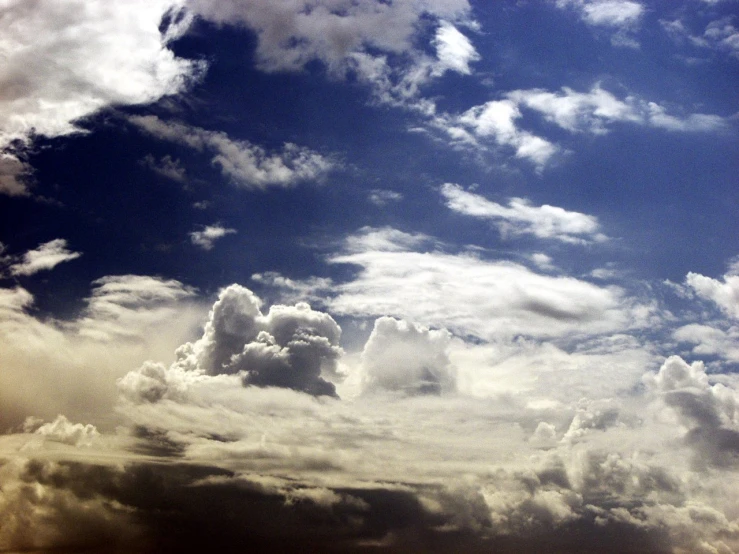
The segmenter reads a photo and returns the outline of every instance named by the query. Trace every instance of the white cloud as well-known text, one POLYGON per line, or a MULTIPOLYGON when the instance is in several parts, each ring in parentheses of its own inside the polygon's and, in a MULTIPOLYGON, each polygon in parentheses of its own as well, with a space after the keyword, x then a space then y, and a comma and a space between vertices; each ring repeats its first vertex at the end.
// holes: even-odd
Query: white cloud
POLYGON ((471 73, 469 64, 480 59, 479 55, 467 37, 461 33, 450 22, 442 21, 436 33, 435 42, 437 51, 438 63, 432 72, 435 75, 441 75, 445 70, 450 70, 467 75, 471 73))
POLYGON ((695 345, 692 349, 692 353, 699 356, 712 355, 720 356, 721 358, 735 362, 739 362, 739 328, 734 326, 726 330, 709 325, 697 324, 689 324, 678 328, 673 333, 673 338, 681 342, 691 343, 695 345))
POLYGON ((522 108, 541 114, 545 120, 569 132, 587 132, 595 134, 606 134, 614 123, 628 123, 683 132, 703 132, 720 130, 726 126, 726 119, 716 115, 695 113, 681 116, 668 114, 666 108, 654 102, 649 102, 632 95, 619 99, 596 83, 589 92, 578 92, 565 86, 558 93, 540 89, 516 90, 505 93, 504 98, 473 107, 459 115, 439 114, 430 119, 429 125, 446 133, 454 144, 467 148, 485 148, 485 141, 492 140, 495 144, 514 148, 516 157, 528 160, 541 170, 561 148, 548 140, 522 128, 520 122, 523 118, 522 108))
MULTIPOLYGON (((74 121, 108 106, 148 103, 183 90, 204 71, 205 63, 177 58, 167 45, 169 41, 187 28, 190 19, 186 17, 163 33, 159 29, 163 16, 180 3, 172 0, 135 0, 124 2, 111 2, 100 0, 72 0, 62 5, 53 0, 39 0, 31 3, 20 0, 4 2, 3 16, 0 20, 0 56, 3 60, 0 78, 0 150, 15 140, 26 141, 32 132, 51 137, 80 132, 74 121)), ((1 192, 21 195, 26 189, 21 182, 6 174, 1 192)))
POLYGON ((363 388, 366 392, 381 390, 403 392, 407 394, 438 394, 456 391, 455 370, 449 359, 448 350, 451 336, 446 330, 430 330, 412 323, 388 317, 381 317, 375 321, 373 330, 362 352, 363 388))
POLYGON ((264 190, 270 187, 288 187, 303 181, 319 180, 335 166, 333 162, 314 151, 291 143, 286 143, 281 151, 269 154, 262 148, 247 141, 239 141, 229 138, 224 132, 210 131, 176 122, 165 122, 154 116, 134 116, 129 119, 144 131, 159 139, 179 143, 199 151, 209 151, 213 154, 212 163, 220 168, 222 173, 239 186, 249 189, 264 190))
POLYGON ((480 195, 463 190, 459 185, 447 183, 441 186, 441 192, 446 200, 447 207, 458 213, 493 221, 498 227, 503 236, 531 234, 539 238, 552 239, 572 243, 583 243, 606 240, 605 236, 599 232, 599 224, 596 217, 581 213, 568 211, 562 208, 548 205, 532 206, 526 199, 514 198, 510 199, 507 207, 489 200, 480 195))
POLYGON ((561 93, 554 93, 539 89, 510 91, 507 96, 518 104, 542 113, 546 119, 571 132, 582 131, 601 133, 605 131, 604 123, 619 121, 640 122, 640 115, 633 105, 635 100, 629 96, 623 102, 597 85, 588 93, 579 93, 567 87, 563 87, 561 93))
POLYGON ((13 275, 30 276, 40 271, 51 270, 58 264, 79 258, 83 254, 71 251, 67 247, 67 241, 64 239, 56 239, 43 244, 37 248, 29 251, 24 254, 21 261, 10 266, 10 270, 13 275))
POLYGON ((189 235, 192 243, 197 246, 205 250, 211 250, 213 247, 216 240, 230 234, 235 234, 237 231, 231 228, 226 228, 218 224, 204 226, 201 230, 191 232, 189 235))
POLYGON ((686 277, 685 281, 685 285, 693 290, 699 297, 713 302, 725 313, 730 317, 735 318, 739 318, 739 275, 730 273, 723 276, 723 280, 719 280, 715 279, 695 273, 689 272, 686 277))
POLYGON ((573 8, 579 12, 581 19, 589 25, 622 28, 628 28, 638 24, 644 13, 645 9, 641 3, 630 0, 557 0, 556 5, 560 8, 573 8))
POLYGON ((557 147, 548 141, 518 128, 515 123, 522 115, 515 102, 508 100, 489 101, 482 105, 471 108, 459 116, 453 119, 451 123, 438 118, 436 123, 447 129, 453 131, 455 136, 460 137, 459 133, 455 132, 459 125, 469 128, 479 139, 491 138, 498 144, 514 148, 516 157, 527 159, 540 168, 558 151, 557 147))
POLYGON ((600 287, 569 277, 554 277, 537 274, 520 265, 506 261, 486 261, 470 253, 450 254, 438 250, 426 251, 412 250, 428 243, 428 238, 408 235, 396 230, 363 229, 359 234, 347 240, 347 252, 329 257, 330 263, 355 265, 360 269, 352 281, 336 285, 336 296, 328 301, 328 307, 335 313, 360 317, 388 315, 435 327, 444 327, 462 335, 471 335, 488 340, 521 334, 538 337, 554 337, 579 332, 597 333, 627 327, 649 316, 649 309, 626 298, 623 290, 613 287, 600 287), (382 235, 382 240, 377 240, 376 234, 382 235))
POLYGON ((77 446, 90 446, 100 435, 95 426, 90 424, 72 423, 63 415, 59 415, 53 422, 43 424, 35 430, 36 434, 41 435, 50 440, 72 445, 77 446))
POLYGON ((28 194, 28 187, 25 179, 31 171, 30 167, 16 157, 10 154, 0 152, 0 194, 5 194, 9 196, 24 196, 28 194))

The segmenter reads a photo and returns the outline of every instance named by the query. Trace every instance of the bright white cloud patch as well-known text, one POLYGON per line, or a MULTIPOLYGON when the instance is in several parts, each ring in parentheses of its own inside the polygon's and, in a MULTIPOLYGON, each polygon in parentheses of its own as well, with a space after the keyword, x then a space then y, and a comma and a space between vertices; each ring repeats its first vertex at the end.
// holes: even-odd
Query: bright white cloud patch
POLYGON ((533 206, 525 199, 514 198, 510 199, 507 207, 489 200, 480 195, 466 191, 456 184, 446 183, 441 188, 441 193, 445 197, 447 206, 452 210, 458 213, 492 221, 499 229, 503 236, 531 234, 539 238, 554 239, 565 242, 578 243, 607 240, 605 236, 600 232, 597 218, 577 212, 571 212, 559 207, 547 205, 533 206))
POLYGON ((140 128, 155 137, 187 146, 197 151, 208 151, 213 154, 212 163, 220 168, 222 173, 236 184, 247 189, 264 190, 270 187, 287 187, 303 181, 318 180, 334 167, 334 163, 318 153, 291 143, 286 143, 281 151, 270 154, 262 148, 247 141, 238 141, 230 138, 223 132, 210 131, 176 122, 165 122, 155 116, 134 116, 129 119, 140 128))
POLYGON ((523 266, 506 261, 484 260, 471 253, 450 254, 439 250, 423 251, 415 249, 424 244, 424 239, 393 230, 364 229, 361 233, 347 241, 347 253, 332 256, 329 261, 334 264, 350 264, 361 268, 353 280, 336 286, 336 296, 327 302, 334 313, 363 317, 390 315, 430 326, 446 328, 463 335, 472 335, 489 340, 521 334, 539 337, 553 337, 579 332, 599 333, 636 324, 650 312, 638 307, 618 288, 597 286, 571 277, 552 277, 535 273, 523 266), (373 237, 376 233, 383 235, 383 241, 373 237))
POLYGON ((456 391, 455 371, 449 359, 448 350, 451 337, 446 330, 432 330, 417 326, 412 323, 387 317, 383 317, 376 320, 371 334, 362 352, 363 388, 366 392, 381 390, 402 392, 408 394, 437 394, 456 391))
POLYGON ((730 317, 735 318, 739 318, 739 275, 731 272, 723 276, 723 280, 719 280, 691 272, 686 276, 685 285, 694 291, 699 297, 713 302, 725 313, 730 317))
POLYGON ((436 33, 435 42, 437 52, 438 64, 432 73, 441 74, 448 69, 463 74, 471 74, 469 64, 481 58, 467 37, 458 31, 450 22, 443 21, 436 33))
MULTIPOLYGON (((166 44, 187 28, 189 19, 185 18, 162 33, 159 27, 164 15, 179 3, 171 0, 136 0, 121 2, 74 0, 61 4, 53 0, 42 0, 29 3, 22 0, 11 0, 4 3, 0 26, 0 91, 0 150, 16 139, 25 141, 31 132, 52 137, 81 131, 73 122, 106 106, 148 103, 181 91, 205 69, 204 63, 177 58, 166 44)), ((26 190, 22 184, 6 175, 0 192, 19 194, 26 190)))
POLYGON ((70 251, 67 247, 67 241, 64 239, 56 239, 42 244, 36 249, 26 252, 23 256, 20 262, 11 265, 10 270, 13 275, 27 276, 32 275, 38 272, 52 269, 59 264, 79 258, 82 253, 70 251))
POLYGON ((204 226, 201 230, 194 231, 189 234, 192 243, 197 246, 205 250, 210 250, 213 248, 215 241, 230 234, 235 234, 237 230, 230 228, 226 228, 218 224, 204 226))

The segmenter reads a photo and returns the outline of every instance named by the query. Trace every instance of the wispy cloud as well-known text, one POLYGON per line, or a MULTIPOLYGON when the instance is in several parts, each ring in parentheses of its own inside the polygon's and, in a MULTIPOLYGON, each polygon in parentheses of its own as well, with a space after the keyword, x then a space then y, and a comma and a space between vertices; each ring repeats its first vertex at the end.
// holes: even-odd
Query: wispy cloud
POLYGON ((560 207, 547 205, 533 206, 525 199, 511 198, 506 206, 493 202, 480 195, 466 191, 456 184, 447 183, 441 186, 441 193, 446 200, 447 207, 460 214, 489 220, 495 224, 503 236, 529 234, 540 238, 557 240, 572 243, 584 243, 607 240, 606 236, 599 232, 599 224, 596 217, 578 212, 568 211, 560 207))
POLYGON ((287 142, 281 151, 269 153, 264 149, 247 141, 232 140, 226 133, 207 130, 172 121, 165 122, 155 116, 131 116, 130 121, 146 132, 159 139, 181 144, 199 151, 209 151, 213 154, 212 163, 220 168, 222 173, 236 184, 246 189, 264 190, 270 187, 287 187, 305 181, 318 180, 335 167, 335 163, 315 151, 287 142))
POLYGON ((37 248, 26 252, 22 257, 21 261, 10 266, 10 271, 13 275, 24 276, 29 276, 42 271, 50 270, 59 264, 79 258, 83 254, 69 250, 65 239, 56 239, 43 244, 37 248))

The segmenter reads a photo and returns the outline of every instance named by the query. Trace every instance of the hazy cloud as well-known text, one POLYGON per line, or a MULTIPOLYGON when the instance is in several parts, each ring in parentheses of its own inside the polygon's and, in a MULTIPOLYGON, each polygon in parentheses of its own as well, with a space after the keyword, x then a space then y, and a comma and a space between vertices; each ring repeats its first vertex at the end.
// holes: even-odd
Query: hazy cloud
POLYGON ((239 141, 231 139, 223 132, 211 131, 171 121, 165 122, 155 116, 133 116, 129 119, 144 131, 159 139, 179 143, 200 152, 209 151, 213 154, 212 163, 220 168, 221 172, 239 186, 249 189, 264 190, 272 186, 287 187, 303 181, 318 180, 334 167, 334 163, 316 152, 287 142, 280 152, 269 153, 262 148, 247 141, 239 141))

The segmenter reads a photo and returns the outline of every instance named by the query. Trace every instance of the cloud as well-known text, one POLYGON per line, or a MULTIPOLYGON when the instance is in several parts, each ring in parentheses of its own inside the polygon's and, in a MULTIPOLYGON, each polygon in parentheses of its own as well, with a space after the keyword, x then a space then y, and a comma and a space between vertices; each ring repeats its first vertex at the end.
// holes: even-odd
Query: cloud
POLYGON ((392 202, 399 202, 403 199, 403 195, 400 193, 395 191, 383 189, 372 189, 368 195, 369 201, 379 207, 383 207, 392 202))
POLYGON ((480 195, 465 191, 459 185, 447 183, 441 186, 441 194, 445 197, 448 208, 460 214, 490 220, 495 223, 503 236, 531 234, 539 238, 552 239, 572 243, 583 243, 606 240, 605 235, 599 233, 599 224, 596 217, 576 212, 571 212, 559 207, 547 205, 533 206, 525 199, 515 198, 509 200, 507 207, 489 200, 480 195))
POLYGON ((527 159, 541 169, 558 150, 556 146, 545 139, 519 129, 514 122, 523 116, 515 102, 508 100, 496 100, 471 108, 459 116, 449 121, 437 117, 436 123, 450 132, 453 138, 464 142, 469 140, 468 135, 455 133, 459 125, 470 129, 476 137, 483 139, 491 138, 499 145, 509 146, 515 149, 515 157, 527 159))
POLYGON ((709 355, 714 355, 730 361, 739 362, 739 328, 733 326, 725 330, 714 326, 699 324, 689 324, 677 328, 673 333, 673 338, 678 341, 695 345, 692 349, 692 354, 703 356, 709 355))
POLYGON ((56 239, 42 244, 38 247, 25 253, 21 261, 10 266, 10 271, 13 275, 20 276, 29 276, 41 271, 50 270, 59 264, 79 258, 83 254, 71 251, 67 247, 67 241, 64 239, 56 239))
POLYGON ((632 326, 648 313, 628 299, 622 290, 614 287, 600 287, 569 277, 554 277, 538 274, 518 264, 500 260, 487 261, 471 253, 447 253, 440 250, 422 251, 417 248, 428 243, 428 237, 409 235, 393 229, 364 229, 347 240, 347 252, 330 256, 329 263, 355 265, 358 270, 353 280, 336 285, 335 296, 327 301, 327 306, 335 313, 360 317, 389 315, 429 326, 446 328, 456 333, 493 340, 497 337, 523 335, 539 337, 560 336, 587 330, 590 334, 632 326))
POLYGON ((0 418, 0 430, 21 424, 29 415, 51 419, 62 413, 71 419, 96 418, 95 424, 108 428, 115 418, 111 411, 116 398, 115 380, 149 358, 168 358, 176 347, 191 336, 204 312, 193 297, 193 290, 177 282, 142 276, 109 276, 95 282, 95 289, 90 298, 86 299, 81 313, 62 320, 47 317, 42 320, 32 315, 34 297, 24 288, 0 289, 0 365, 4 368, 0 375, 0 404, 4 405, 0 418))
POLYGON ((213 247, 216 240, 230 234, 235 234, 237 231, 231 228, 226 228, 218 224, 204 226, 202 230, 190 232, 191 243, 205 250, 211 250, 213 247))
POLYGON ((156 277, 133 275, 121 275, 119 276, 108 276, 92 281, 95 287, 82 317, 76 324, 81 335, 92 339, 103 340, 122 339, 140 337, 142 333, 176 314, 173 304, 194 296, 194 289, 175 280, 167 280, 156 277))
POLYGON ((304 181, 312 181, 320 179, 336 165, 330 160, 313 151, 287 142, 279 153, 268 153, 262 148, 247 141, 235 141, 222 132, 210 131, 176 122, 165 122, 155 116, 133 116, 128 119, 142 130, 159 139, 181 144, 200 152, 209 151, 213 154, 212 163, 220 168, 223 175, 231 179, 234 184, 247 189, 256 190, 265 190, 270 187, 288 187, 304 181))
POLYGON ((403 392, 409 394, 436 394, 452 392, 456 390, 455 370, 449 359, 448 352, 451 336, 446 330, 430 330, 412 323, 388 317, 381 317, 375 321, 373 330, 362 352, 363 386, 364 391, 369 392, 379 390, 403 392))
POLYGON ((90 446, 100 435, 94 425, 77 423, 73 424, 64 415, 59 415, 53 422, 41 424, 34 432, 50 440, 76 446, 90 446))
MULTIPOLYGON (((169 42, 187 29, 191 17, 173 14, 164 32, 160 31, 161 20, 179 3, 168 0, 117 2, 74 0, 62 6, 52 0, 38 0, 31 3, 14 0, 5 5, 0 26, 0 57, 4 60, 0 75, 0 151, 16 140, 27 142, 32 135, 59 136, 82 131, 75 121, 108 106, 151 103, 164 96, 181 92, 204 72, 205 62, 179 59, 168 47, 169 42)), ((5 155, 1 192, 19 195, 28 191, 19 177, 27 171, 5 155), (8 172, 14 164, 17 171, 8 172)))
POLYGON ((186 171, 179 159, 173 159, 171 156, 167 155, 163 157, 158 161, 151 155, 147 155, 141 162, 143 166, 148 168, 161 176, 174 181, 183 183, 187 180, 186 171))
POLYGON ((739 318, 739 275, 732 272, 725 274, 722 280, 715 279, 692 272, 688 272, 685 281, 685 285, 701 298, 712 302, 722 311, 731 318, 739 318))
POLYGON ((628 0, 557 0, 556 6, 562 9, 570 8, 577 11, 582 21, 591 26, 613 29, 617 32, 611 37, 611 42, 614 46, 638 48, 640 44, 629 34, 637 29, 645 12, 645 6, 639 2, 628 0))
POLYGON ((431 74, 439 75, 448 69, 462 74, 469 75, 471 72, 469 64, 480 59, 479 55, 467 37, 462 34, 450 22, 442 21, 436 33, 435 39, 435 43, 437 51, 438 63, 431 74))
POLYGON ((662 27, 676 42, 681 43, 687 40, 691 44, 696 47, 703 48, 719 52, 725 52, 734 57, 739 57, 739 30, 734 24, 734 17, 730 16, 709 22, 702 34, 693 34, 681 19, 671 20, 660 20, 662 27))
POLYGON ((27 178, 31 171, 30 167, 12 154, 0 152, 0 194, 5 194, 9 196, 24 196, 28 194, 28 189, 27 178))
MULTIPOLYGON (((316 5, 302 0, 280 4, 265 2, 244 3, 231 0, 215 2, 211 0, 190 0, 187 5, 199 15, 218 24, 243 25, 254 30, 258 35, 257 60, 259 68, 269 71, 299 70, 312 60, 321 60, 330 71, 341 72, 351 54, 363 54, 372 49, 397 54, 411 51, 419 20, 425 15, 450 21, 466 18, 470 8, 467 0, 434 0, 426 2, 415 1, 387 3, 376 0, 358 3, 341 0, 328 4, 316 5)), ((454 43, 460 39, 454 35, 446 41, 454 43)))
POLYGON ((490 141, 497 145, 513 148, 516 157, 530 161, 541 171, 556 154, 562 151, 561 147, 544 138, 522 128, 520 122, 524 117, 523 110, 529 110, 539 114, 548 122, 571 133, 587 132, 594 134, 606 134, 616 122, 648 126, 678 132, 713 132, 726 128, 726 119, 717 115, 696 113, 679 116, 668 114, 666 108, 655 102, 646 101, 632 94, 620 99, 596 83, 589 92, 579 92, 564 86, 558 93, 540 89, 515 90, 505 93, 503 98, 475 106, 458 115, 438 114, 430 119, 429 126, 445 133, 454 145, 464 148, 486 149, 490 141))
POLYGON ((304 302, 291 306, 273 305, 265 316, 260 310, 261 300, 248 289, 236 284, 223 289, 211 310, 201 338, 183 345, 176 352, 177 360, 169 369, 162 365, 150 362, 119 380, 118 386, 125 397, 136 402, 155 401, 165 397, 179 397, 187 383, 201 380, 204 376, 237 375, 244 385, 293 389, 315 395, 335 395, 335 386, 324 378, 337 379, 338 375, 337 361, 342 353, 339 343, 341 330, 337 323, 327 314, 313 310, 304 302))

